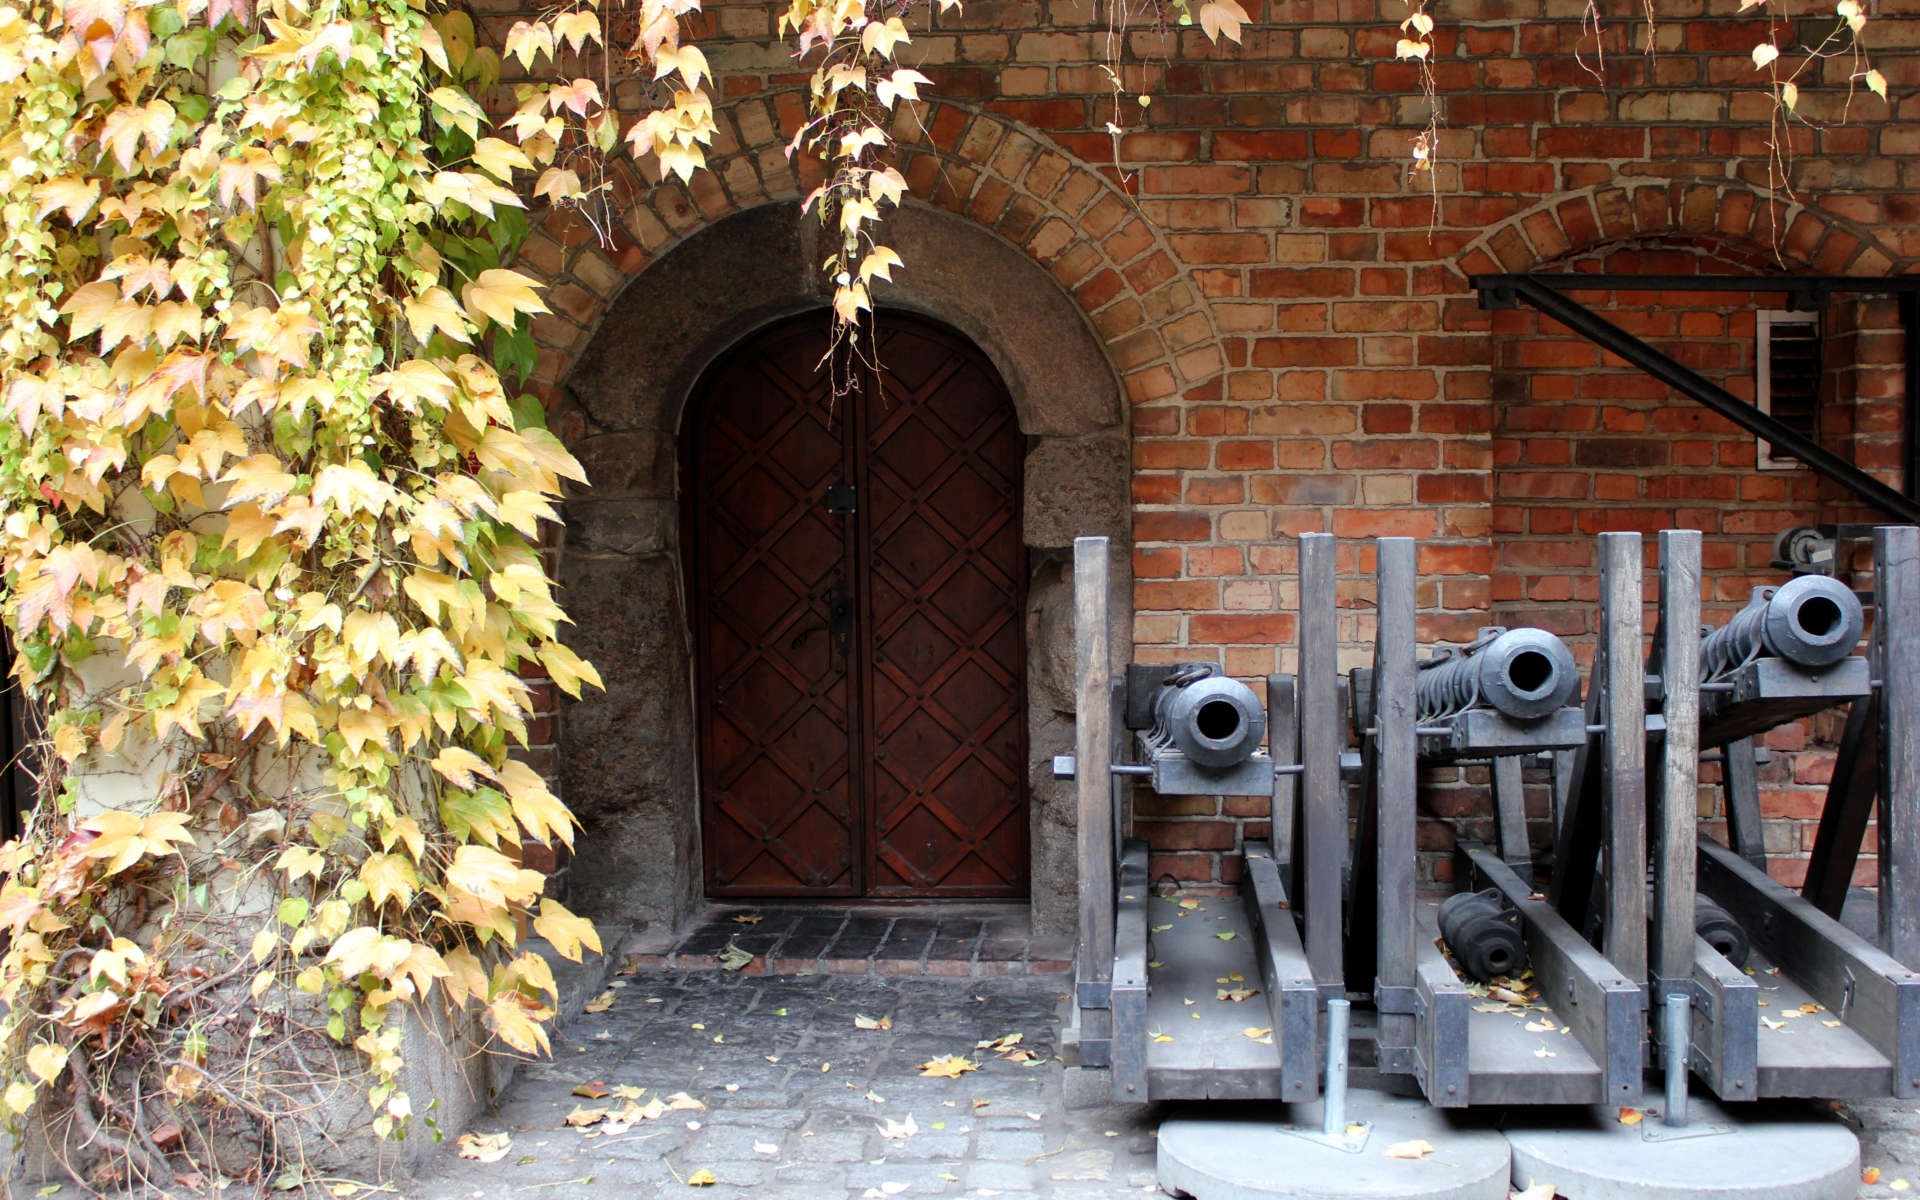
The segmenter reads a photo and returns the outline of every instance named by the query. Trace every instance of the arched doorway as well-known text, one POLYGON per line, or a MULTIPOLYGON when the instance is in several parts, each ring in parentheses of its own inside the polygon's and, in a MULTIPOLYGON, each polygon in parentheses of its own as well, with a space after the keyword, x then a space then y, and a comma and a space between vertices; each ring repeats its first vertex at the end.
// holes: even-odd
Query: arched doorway
POLYGON ((684 434, 686 555, 693 611, 705 876, 709 895, 772 897, 1025 897, 1029 886, 1026 683, 1024 617, 1028 565, 1021 527, 1025 441, 1005 385, 987 357, 958 333, 921 318, 883 312, 875 322, 877 370, 856 367, 849 393, 835 397, 827 362, 827 315, 823 311, 761 331, 723 358, 694 399, 684 434))

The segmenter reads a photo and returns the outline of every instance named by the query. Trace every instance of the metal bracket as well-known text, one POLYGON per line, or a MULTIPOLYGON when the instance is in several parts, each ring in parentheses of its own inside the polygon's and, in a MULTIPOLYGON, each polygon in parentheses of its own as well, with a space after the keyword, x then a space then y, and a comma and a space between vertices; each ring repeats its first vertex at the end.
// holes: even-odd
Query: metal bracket
POLYGON ((1376 984, 1374 990, 1375 1006, 1378 1013, 1425 1016, 1426 1006, 1422 1001, 1417 987, 1376 984))

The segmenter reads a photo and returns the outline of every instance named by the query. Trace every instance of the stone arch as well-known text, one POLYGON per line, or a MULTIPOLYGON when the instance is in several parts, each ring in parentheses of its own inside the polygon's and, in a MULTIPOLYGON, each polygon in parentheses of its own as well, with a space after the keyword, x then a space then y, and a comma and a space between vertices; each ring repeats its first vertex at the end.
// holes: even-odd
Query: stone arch
MULTIPOLYGON (((599 667, 608 689, 562 707, 557 768, 566 799, 587 825, 569 881, 581 906, 601 917, 672 925, 696 903, 701 885, 690 640, 680 553, 679 436, 689 404, 708 368, 734 345, 772 322, 812 310, 825 316, 830 290, 818 277, 811 228, 789 199, 764 203, 715 220, 637 268, 639 285, 624 288, 596 314, 594 331, 552 393, 553 423, 585 465, 591 486, 569 494, 557 570, 575 625, 567 639, 599 667)), ((879 297, 881 304, 930 315, 968 335, 1001 370, 1028 438, 1025 530, 1033 567, 1028 621, 1034 920, 1039 929, 1071 927, 1075 882, 1072 792, 1050 778, 1049 758, 1072 748, 1071 632, 1061 567, 1074 536, 1098 532, 1115 539, 1115 662, 1131 656, 1129 454, 1124 391, 1112 350, 1069 291, 1032 256, 978 223, 914 200, 891 219, 890 240, 916 266, 879 297)))
POLYGON ((1770 197, 1735 181, 1600 187, 1556 195, 1493 226, 1462 248, 1453 261, 1463 275, 1527 272, 1550 263, 1570 260, 1612 243, 1638 237, 1706 237, 1742 243, 1751 249, 1755 270, 1811 271, 1823 274, 1876 276, 1896 273, 1897 259, 1864 226, 1831 212, 1770 197))
MULTIPOLYGON (((1226 367, 1211 308, 1188 267, 1113 180, 1039 132, 1005 116, 939 101, 901 115, 894 125, 899 165, 914 199, 978 225, 1039 264, 1082 311, 1133 404, 1169 397, 1214 377, 1226 367)), ((640 173, 625 159, 613 166, 616 195, 625 212, 619 225, 600 234, 570 212, 551 212, 523 247, 521 267, 547 284, 547 301, 555 310, 533 324, 541 351, 532 386, 552 405, 617 297, 653 263, 691 236, 735 214, 774 202, 798 200, 816 181, 786 158, 787 144, 805 117, 799 92, 744 99, 716 111, 720 133, 708 155, 710 167, 687 182, 640 173)), ((901 282, 938 264, 909 255, 901 282)))

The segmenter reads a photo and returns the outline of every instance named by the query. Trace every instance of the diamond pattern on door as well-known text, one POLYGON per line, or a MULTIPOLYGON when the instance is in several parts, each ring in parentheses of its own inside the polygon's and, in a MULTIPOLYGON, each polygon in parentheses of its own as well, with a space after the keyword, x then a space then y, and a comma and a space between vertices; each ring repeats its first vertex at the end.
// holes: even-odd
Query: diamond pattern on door
POLYGON ((1027 559, 1019 528, 1024 441, 1004 386, 985 357, 956 334, 888 313, 877 323, 878 372, 856 371, 852 393, 834 397, 826 364, 825 316, 809 317, 759 336, 712 375, 689 421, 687 546, 698 646, 703 827, 709 894, 725 896, 1025 897, 1029 884, 1023 624, 1027 559), (852 483, 857 501, 853 514, 827 512, 827 488, 852 483))

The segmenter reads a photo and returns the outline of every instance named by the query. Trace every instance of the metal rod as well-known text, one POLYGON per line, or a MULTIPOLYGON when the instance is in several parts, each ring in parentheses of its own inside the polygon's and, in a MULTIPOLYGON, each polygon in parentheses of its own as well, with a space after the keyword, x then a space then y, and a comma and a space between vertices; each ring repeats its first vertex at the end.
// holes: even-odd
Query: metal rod
POLYGON ((1614 324, 1531 276, 1506 276, 1502 282, 1519 299, 1577 333, 1693 399, 1874 506, 1910 521, 1920 521, 1920 501, 1908 497, 1790 428, 1614 324))
POLYGON ((1920 292, 1907 291, 1899 296, 1899 309, 1903 330, 1903 347, 1905 363, 1904 445, 1904 491, 1910 496, 1920 497, 1920 292))
POLYGON ((1327 1064, 1323 1111, 1323 1135, 1330 1137, 1343 1136, 1346 1125, 1346 1097, 1348 1077, 1348 1047, 1351 1002, 1345 999, 1331 999, 1327 1005, 1327 1064))
POLYGON ((1665 1105, 1664 1124, 1679 1129, 1687 1124, 1688 1088, 1690 1053, 1691 1002, 1685 994, 1671 994, 1665 997, 1665 1021, 1664 1054, 1665 1076, 1665 1105))
POLYGON ((1756 275, 1749 276, 1642 274, 1491 274, 1471 276, 1469 285, 1483 294, 1511 289, 1518 280, 1566 291, 1634 291, 1787 292, 1824 297, 1826 293, 1843 292, 1862 294, 1910 294, 1920 290, 1920 276, 1880 278, 1856 276, 1802 276, 1756 275))

